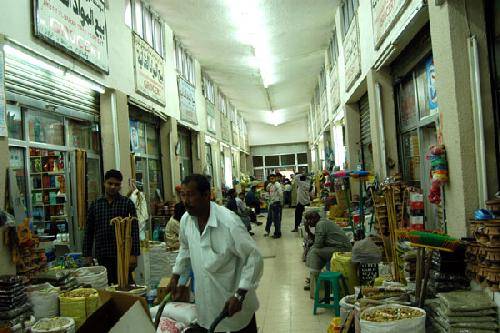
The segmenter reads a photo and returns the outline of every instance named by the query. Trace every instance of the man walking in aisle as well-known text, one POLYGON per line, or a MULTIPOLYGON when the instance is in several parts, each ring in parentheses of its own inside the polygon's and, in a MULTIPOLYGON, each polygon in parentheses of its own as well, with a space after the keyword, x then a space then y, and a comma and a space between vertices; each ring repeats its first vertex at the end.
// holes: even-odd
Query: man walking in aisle
POLYGON ((272 174, 268 185, 266 189, 269 193, 269 201, 268 214, 270 214, 270 217, 268 217, 265 229, 266 231, 265 235, 266 237, 270 235, 271 225, 274 224, 275 231, 274 232, 273 238, 277 239, 281 237, 281 224, 282 202, 283 194, 282 190, 281 185, 277 180, 274 174, 272 174))
MULTIPOLYGON (((331 259, 334 252, 351 252, 351 244, 349 239, 341 228, 336 223, 320 217, 319 213, 315 211, 310 212, 306 213, 305 217, 307 225, 311 228, 315 228, 314 239, 314 243, 307 254, 306 265, 310 270, 310 281, 315 280, 321 271, 331 259)), ((309 290, 311 285, 307 283, 304 289, 309 290)))
POLYGON ((217 328, 217 332, 224 332, 257 333, 255 314, 259 306, 255 291, 262 275, 263 269, 263 260, 254 241, 250 236, 242 223, 236 220, 238 217, 227 209, 210 201, 210 184, 205 176, 195 174, 187 177, 182 184, 182 195, 188 214, 184 215, 181 221, 180 242, 180 248, 169 286, 168 291, 175 294, 180 277, 188 275, 191 268, 194 274, 196 303, 199 324, 207 329, 223 309, 227 310, 230 318, 223 320, 217 328))
MULTIPOLYGON (((92 203, 88 210, 83 243, 83 256, 88 264, 92 261, 92 255, 95 244, 95 253, 93 257, 97 259, 98 263, 107 268, 108 282, 112 284, 117 283, 117 255, 115 231, 115 227, 109 223, 114 217, 126 217, 131 216, 136 217, 136 210, 133 202, 128 198, 120 194, 123 178, 121 172, 116 170, 110 170, 105 173, 105 195, 92 203)), ((140 254, 140 246, 138 222, 135 219, 132 224, 131 232, 132 240, 132 247, 130 255, 131 270, 134 269, 137 263, 137 258, 140 254)))
POLYGON ((309 191, 310 187, 310 184, 305 175, 300 174, 295 176, 297 188, 297 204, 295 210, 295 226, 292 232, 298 232, 298 228, 302 220, 302 216, 306 206, 308 206, 310 202, 310 195, 309 191))

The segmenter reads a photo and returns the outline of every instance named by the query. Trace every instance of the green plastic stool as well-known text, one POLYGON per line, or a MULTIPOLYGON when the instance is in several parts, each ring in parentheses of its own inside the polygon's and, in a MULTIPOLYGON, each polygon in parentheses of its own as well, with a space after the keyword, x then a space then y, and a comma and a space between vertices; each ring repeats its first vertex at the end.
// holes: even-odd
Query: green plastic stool
POLYGON ((317 280, 315 288, 315 295, 313 313, 315 316, 318 308, 333 308, 335 311, 335 316, 340 316, 340 306, 339 302, 341 298, 341 283, 345 283, 343 276, 340 272, 321 272, 317 280), (319 299, 319 295, 321 284, 324 280, 325 283, 329 283, 330 288, 324 288, 328 291, 325 294, 325 302, 321 302, 319 299), (331 299, 329 290, 333 289, 333 303, 331 303, 331 299))

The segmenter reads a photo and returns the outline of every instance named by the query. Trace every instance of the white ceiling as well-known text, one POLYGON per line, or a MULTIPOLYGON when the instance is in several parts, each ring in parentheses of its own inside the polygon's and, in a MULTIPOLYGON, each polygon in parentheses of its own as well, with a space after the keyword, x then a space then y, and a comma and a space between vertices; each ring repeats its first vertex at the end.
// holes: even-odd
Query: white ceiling
POLYGON ((275 110, 280 123, 296 120, 305 116, 319 72, 324 61, 324 51, 327 47, 333 28, 334 14, 338 1, 332 0, 152 0, 151 5, 160 13, 177 37, 188 50, 201 64, 203 68, 242 114, 247 121, 255 121, 270 122, 270 108, 275 110), (269 101, 260 73, 258 61, 254 55, 255 44, 260 44, 258 54, 266 53, 265 58, 269 60, 266 66, 271 74, 272 81, 268 88, 269 101), (248 34, 253 38, 254 43, 248 41, 248 34))

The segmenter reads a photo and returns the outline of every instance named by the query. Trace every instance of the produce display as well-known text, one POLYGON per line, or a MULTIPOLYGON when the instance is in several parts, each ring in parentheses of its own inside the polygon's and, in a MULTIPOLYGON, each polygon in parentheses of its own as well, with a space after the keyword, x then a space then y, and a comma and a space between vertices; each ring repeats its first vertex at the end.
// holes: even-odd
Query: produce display
POLYGON ((361 319, 368 321, 375 322, 385 322, 401 320, 421 317, 426 315, 420 309, 408 307, 388 307, 379 307, 371 311, 366 311, 362 314, 361 319))

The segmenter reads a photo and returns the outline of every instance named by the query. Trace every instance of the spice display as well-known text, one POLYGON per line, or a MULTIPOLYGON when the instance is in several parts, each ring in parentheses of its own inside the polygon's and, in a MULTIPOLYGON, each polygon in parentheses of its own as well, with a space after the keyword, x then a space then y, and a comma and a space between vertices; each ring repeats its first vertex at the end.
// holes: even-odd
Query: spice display
POLYGON ((37 331, 38 332, 46 332, 57 331, 68 328, 72 325, 74 325, 74 321, 72 319, 63 317, 55 317, 53 318, 46 318, 39 321, 33 326, 33 330, 37 331))
POLYGON ((368 321, 375 322, 383 322, 400 320, 412 318, 421 317, 425 314, 419 309, 408 307, 377 307, 377 309, 372 311, 366 311, 362 314, 361 318, 368 321))

